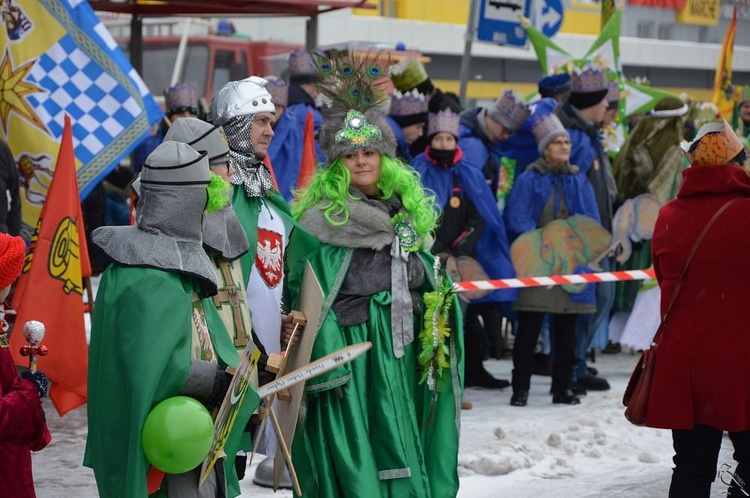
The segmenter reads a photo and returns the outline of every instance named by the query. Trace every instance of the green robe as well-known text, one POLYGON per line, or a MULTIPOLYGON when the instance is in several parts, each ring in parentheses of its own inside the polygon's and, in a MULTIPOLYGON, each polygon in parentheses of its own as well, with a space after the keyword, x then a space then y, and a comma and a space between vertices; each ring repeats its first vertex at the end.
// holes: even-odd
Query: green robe
MULTIPOLYGON (((452 333, 450 339, 451 365, 438 384, 438 395, 433 410, 431 404, 432 393, 425 384, 419 384, 419 368, 417 363, 422 317, 415 315, 415 341, 405 347, 405 355, 398 360, 393 354, 390 311, 391 291, 381 291, 371 296, 368 322, 343 328, 331 308, 350 263, 351 250, 321 243, 321 249, 311 262, 326 297, 320 330, 317 334, 312 356, 314 360, 350 344, 369 341, 374 345, 369 352, 350 363, 313 379, 307 383, 306 405, 301 412, 292 452, 293 459, 304 497, 417 497, 432 498, 455 497, 458 491, 457 459, 459 442, 461 394, 463 382, 463 335, 458 302, 454 297, 452 333)), ((422 259, 426 273, 425 292, 431 290, 432 257, 425 252, 411 255, 422 259)))
MULTIPOLYGON (((88 415, 89 430, 84 464, 94 469, 100 497, 139 498, 146 496, 146 475, 151 467, 143 453, 141 433, 144 422, 151 409, 166 398, 179 395, 188 375, 191 359, 198 356, 207 357, 207 351, 195 341, 193 328, 194 292, 199 289, 198 282, 187 275, 147 268, 127 267, 112 262, 104 273, 99 286, 93 317, 89 350, 88 415)), ((217 343, 212 351, 228 351, 232 346, 227 335, 225 343, 217 343)))

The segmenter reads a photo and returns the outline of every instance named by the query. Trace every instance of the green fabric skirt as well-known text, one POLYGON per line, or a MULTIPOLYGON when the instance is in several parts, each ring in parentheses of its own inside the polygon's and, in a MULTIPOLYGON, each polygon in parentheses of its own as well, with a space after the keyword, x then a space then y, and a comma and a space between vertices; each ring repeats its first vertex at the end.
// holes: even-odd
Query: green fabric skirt
MULTIPOLYGON (((393 355, 390 308, 391 292, 384 291, 372 296, 369 307, 369 321, 341 329, 349 344, 371 341, 372 350, 352 362, 350 379, 342 387, 307 395, 306 413, 301 414, 301 427, 295 439, 294 460, 304 497, 342 497, 353 498, 410 497, 431 498, 456 496, 459 484, 457 472, 459 401, 454 394, 454 384, 459 382, 456 372, 446 371, 438 385, 437 396, 433 406, 433 392, 424 384, 420 385, 417 359, 419 339, 405 347, 405 355, 399 359, 393 355)), ((419 334, 422 319, 415 316, 415 337, 419 334)))

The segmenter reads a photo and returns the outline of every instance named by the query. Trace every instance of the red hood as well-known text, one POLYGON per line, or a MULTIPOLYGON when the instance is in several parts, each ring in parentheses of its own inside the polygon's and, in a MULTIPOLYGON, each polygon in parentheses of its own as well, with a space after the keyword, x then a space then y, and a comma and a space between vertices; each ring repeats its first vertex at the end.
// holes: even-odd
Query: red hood
POLYGON ((689 197, 704 194, 718 194, 736 192, 741 193, 743 196, 750 197, 750 177, 747 172, 738 166, 734 165, 720 165, 716 166, 703 166, 693 167, 683 170, 683 182, 678 193, 678 198, 689 197))

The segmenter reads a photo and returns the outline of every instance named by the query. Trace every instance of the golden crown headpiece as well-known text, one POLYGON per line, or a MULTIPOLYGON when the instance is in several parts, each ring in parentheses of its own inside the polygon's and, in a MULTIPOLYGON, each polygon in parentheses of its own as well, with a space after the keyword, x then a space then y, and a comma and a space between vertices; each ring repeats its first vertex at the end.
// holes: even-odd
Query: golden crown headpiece
POLYGON ((700 129, 694 140, 690 143, 683 141, 681 146, 692 166, 706 166, 727 164, 739 154, 744 147, 743 141, 739 138, 726 120, 704 124, 700 129))

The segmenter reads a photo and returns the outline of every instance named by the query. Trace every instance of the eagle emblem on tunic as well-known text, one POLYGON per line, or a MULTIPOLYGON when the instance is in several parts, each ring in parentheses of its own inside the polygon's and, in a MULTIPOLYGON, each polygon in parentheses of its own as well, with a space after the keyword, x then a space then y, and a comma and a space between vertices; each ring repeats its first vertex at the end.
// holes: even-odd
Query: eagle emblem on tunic
POLYGON ((270 230, 259 228, 258 233, 257 252, 256 250, 255 265, 259 274, 269 288, 274 288, 281 282, 283 274, 283 246, 281 234, 270 230))

